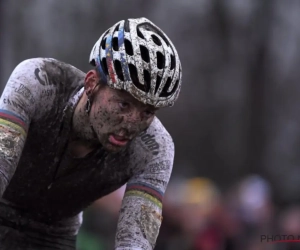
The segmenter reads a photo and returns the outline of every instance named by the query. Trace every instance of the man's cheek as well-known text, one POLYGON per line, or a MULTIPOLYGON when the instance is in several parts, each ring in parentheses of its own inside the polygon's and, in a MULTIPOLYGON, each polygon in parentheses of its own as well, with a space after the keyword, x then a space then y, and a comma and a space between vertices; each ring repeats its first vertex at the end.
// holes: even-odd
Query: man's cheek
POLYGON ((139 126, 139 130, 138 128, 139 132, 141 132, 145 130, 150 126, 151 122, 144 122, 139 126))
POLYGON ((97 123, 92 123, 92 126, 96 133, 99 134, 100 134, 101 130, 101 129, 103 126, 97 123))

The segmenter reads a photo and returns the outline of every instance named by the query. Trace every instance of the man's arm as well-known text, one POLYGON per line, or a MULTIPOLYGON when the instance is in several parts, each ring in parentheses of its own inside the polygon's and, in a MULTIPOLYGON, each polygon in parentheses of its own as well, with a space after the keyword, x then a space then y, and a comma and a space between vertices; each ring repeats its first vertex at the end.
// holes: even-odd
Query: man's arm
POLYGON ((161 224, 162 220, 162 199, 171 175, 173 165, 174 153, 174 145, 170 136, 167 133, 162 140, 163 143, 159 145, 160 151, 155 155, 150 152, 145 156, 143 155, 138 167, 139 169, 135 175, 128 181, 120 212, 116 237, 116 244, 115 249, 119 250, 136 249, 151 250, 154 248, 161 224))
POLYGON ((25 142, 30 122, 36 110, 38 103, 39 90, 35 84, 37 80, 33 71, 41 64, 41 60, 33 59, 24 61, 17 66, 12 73, 5 87, 0 100, 0 197, 2 196, 15 171, 23 149, 25 142))

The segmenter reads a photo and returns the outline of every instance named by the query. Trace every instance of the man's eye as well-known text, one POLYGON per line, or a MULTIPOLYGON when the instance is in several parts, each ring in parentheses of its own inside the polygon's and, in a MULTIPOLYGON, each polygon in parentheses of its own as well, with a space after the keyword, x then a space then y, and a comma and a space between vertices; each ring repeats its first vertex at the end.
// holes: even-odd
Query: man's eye
POLYGON ((129 103, 125 102, 119 102, 119 106, 121 109, 125 109, 129 107, 129 103))

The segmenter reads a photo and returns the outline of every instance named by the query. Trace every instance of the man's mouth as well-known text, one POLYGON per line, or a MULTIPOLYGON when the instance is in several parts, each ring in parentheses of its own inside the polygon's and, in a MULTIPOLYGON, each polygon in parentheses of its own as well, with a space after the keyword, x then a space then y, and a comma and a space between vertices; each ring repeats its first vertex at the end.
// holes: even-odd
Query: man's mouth
POLYGON ((124 136, 120 136, 115 134, 111 134, 108 139, 110 143, 116 146, 117 146, 121 147, 126 145, 128 142, 129 140, 130 139, 124 136))

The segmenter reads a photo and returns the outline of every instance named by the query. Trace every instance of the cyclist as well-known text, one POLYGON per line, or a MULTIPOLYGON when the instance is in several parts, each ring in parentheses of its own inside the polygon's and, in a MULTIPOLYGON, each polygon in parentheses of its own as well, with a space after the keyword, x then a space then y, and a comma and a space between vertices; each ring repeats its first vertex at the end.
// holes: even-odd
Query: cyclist
POLYGON ((171 174, 174 155, 174 146, 171 137, 155 115, 159 108, 173 105, 180 91, 181 81, 181 66, 177 52, 173 44, 163 31, 145 17, 120 21, 104 32, 92 49, 89 61, 93 68, 85 74, 73 66, 51 58, 36 58, 23 61, 13 71, 4 89, 0 103, 0 249, 75 249, 76 236, 82 221, 82 211, 96 200, 127 184, 120 212, 115 241, 115 249, 153 249, 156 241, 162 219, 162 198, 171 174))

